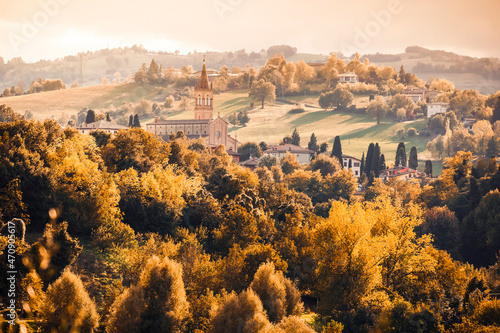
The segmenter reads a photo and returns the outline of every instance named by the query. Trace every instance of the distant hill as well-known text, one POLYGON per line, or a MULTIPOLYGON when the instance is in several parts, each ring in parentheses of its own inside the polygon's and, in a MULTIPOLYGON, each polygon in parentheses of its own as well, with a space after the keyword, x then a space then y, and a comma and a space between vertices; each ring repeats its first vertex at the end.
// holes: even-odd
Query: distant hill
MULTIPOLYGON (((232 52, 220 52, 192 53, 183 55, 166 52, 154 53, 147 50, 141 46, 99 50, 94 52, 87 52, 82 55, 82 80, 81 85, 86 86, 100 84, 105 76, 111 83, 116 72, 120 73, 122 81, 129 76, 134 74, 143 63, 149 64, 153 58, 164 68, 170 66, 177 68, 191 65, 196 71, 201 69, 203 56, 206 55, 208 64, 211 68, 218 69, 226 64, 230 69, 235 66, 242 67, 248 64, 253 67, 258 68, 264 65, 269 56, 265 49, 258 52, 247 52, 243 50, 232 52)), ((412 72, 425 81, 434 78, 443 78, 453 81, 458 89, 475 89, 484 94, 491 94, 500 89, 500 60, 496 58, 477 58, 459 55, 449 52, 437 50, 431 50, 416 46, 406 48, 405 53, 397 54, 383 54, 379 53, 363 55, 362 60, 366 57, 373 63, 395 67, 398 71, 403 64, 407 72, 412 72)), ((43 60, 33 63, 24 63, 20 58, 14 59, 5 64, 0 57, 0 91, 7 87, 16 86, 21 82, 27 87, 34 80, 39 78, 48 79, 61 79, 68 87, 75 82, 80 83, 80 57, 76 55, 70 55, 53 61, 43 60)), ((303 59, 307 62, 325 62, 329 55, 299 53, 287 54, 287 60, 296 61, 303 59)))

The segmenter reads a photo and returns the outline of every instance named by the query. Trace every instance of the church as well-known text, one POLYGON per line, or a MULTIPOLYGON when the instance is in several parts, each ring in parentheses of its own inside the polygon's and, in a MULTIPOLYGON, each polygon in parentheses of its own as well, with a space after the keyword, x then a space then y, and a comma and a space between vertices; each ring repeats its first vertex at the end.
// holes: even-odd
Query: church
POLYGON ((213 92, 212 83, 209 84, 205 62, 203 59, 203 66, 199 83, 195 84, 195 114, 194 119, 178 120, 169 120, 161 121, 156 117, 154 123, 150 123, 146 125, 146 130, 160 137, 167 141, 170 134, 174 134, 182 130, 188 138, 192 139, 203 138, 207 146, 214 149, 221 144, 225 146, 228 153, 237 159, 237 139, 228 135, 228 125, 230 124, 219 116, 213 118, 213 92))

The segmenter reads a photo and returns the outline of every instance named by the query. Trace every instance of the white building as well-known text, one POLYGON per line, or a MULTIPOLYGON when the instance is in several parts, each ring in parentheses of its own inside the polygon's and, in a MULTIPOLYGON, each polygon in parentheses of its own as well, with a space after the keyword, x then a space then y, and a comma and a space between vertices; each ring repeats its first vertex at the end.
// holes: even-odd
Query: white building
POLYGON ((427 118, 430 118, 436 114, 442 113, 442 114, 446 113, 446 111, 449 105, 448 103, 440 102, 434 102, 436 103, 431 103, 427 104, 427 118))
POLYGON ((314 152, 308 149, 298 146, 290 144, 286 144, 280 146, 276 145, 270 146, 264 153, 264 155, 269 155, 274 156, 279 159, 283 158, 287 153, 295 155, 297 159, 300 164, 309 164, 311 157, 314 152))
POLYGON ((358 178, 360 177, 360 174, 361 160, 351 156, 345 155, 343 153, 342 157, 343 163, 343 167, 347 169, 351 164, 351 169, 355 177, 358 178))
POLYGON ((88 134, 93 131, 97 130, 101 130, 108 133, 113 134, 117 133, 120 129, 126 129, 129 127, 124 126, 114 123, 103 120, 99 121, 98 121, 87 124, 84 124, 75 128, 79 131, 77 132, 84 134, 88 134))
POLYGON ((358 78, 356 74, 352 72, 348 72, 339 75, 339 83, 348 83, 354 85, 358 83, 358 78))

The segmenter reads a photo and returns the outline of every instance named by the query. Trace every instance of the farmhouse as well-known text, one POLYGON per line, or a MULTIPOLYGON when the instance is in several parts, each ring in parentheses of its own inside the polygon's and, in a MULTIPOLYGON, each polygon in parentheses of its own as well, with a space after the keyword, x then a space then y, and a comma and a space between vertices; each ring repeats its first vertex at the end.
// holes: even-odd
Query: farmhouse
POLYGON ((354 85, 358 83, 358 78, 356 74, 352 72, 348 72, 339 75, 339 83, 348 83, 352 85, 354 85))
POLYGON ((213 118, 213 90, 212 85, 209 81, 206 66, 204 61, 199 83, 195 84, 195 119, 177 120, 168 120, 160 121, 159 118, 155 118, 154 122, 146 124, 146 130, 158 136, 162 137, 165 141, 169 141, 169 135, 177 133, 179 131, 183 131, 186 136, 192 139, 199 138, 203 138, 207 146, 213 149, 220 145, 224 145, 228 153, 237 160, 237 139, 228 135, 228 122, 219 116, 213 118))
POLYGON ((342 157, 343 163, 343 167, 347 169, 350 165, 350 167, 355 177, 358 178, 360 177, 360 174, 361 160, 351 156, 345 155, 343 153, 342 157))
POLYGON ((428 103, 427 108, 427 118, 430 118, 436 114, 441 113, 446 113, 446 111, 449 105, 448 103, 440 102, 436 102, 432 103, 428 103))
POLYGON ((426 103, 428 103, 432 102, 435 98, 439 96, 439 92, 435 90, 431 90, 426 88, 413 88, 409 89, 405 89, 404 91, 405 95, 412 99, 415 103, 422 101, 426 103))
POLYGON ((397 179, 406 181, 417 178, 419 174, 418 173, 417 171, 408 167, 402 166, 397 166, 397 167, 384 170, 380 171, 379 178, 380 178, 385 182, 391 179, 392 179, 396 178, 397 179))
POLYGON ((296 155, 297 159, 300 164, 306 164, 310 162, 311 157, 314 152, 313 151, 296 145, 290 144, 285 144, 280 146, 276 145, 270 146, 264 153, 264 155, 269 155, 274 156, 280 159, 282 158, 288 153, 296 155))

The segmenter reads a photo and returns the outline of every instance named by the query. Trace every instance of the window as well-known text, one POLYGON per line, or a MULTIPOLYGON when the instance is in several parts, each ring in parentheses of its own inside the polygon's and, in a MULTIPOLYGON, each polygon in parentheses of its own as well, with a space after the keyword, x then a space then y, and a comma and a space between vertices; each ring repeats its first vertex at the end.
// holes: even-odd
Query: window
POLYGON ((347 162, 344 162, 344 167, 347 167, 347 162))
POLYGON ((358 162, 354 162, 354 167, 359 167, 360 165, 360 163, 358 162))
POLYGON ((356 169, 355 173, 355 176, 358 176, 358 171, 356 169))

